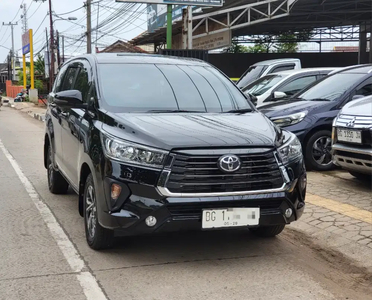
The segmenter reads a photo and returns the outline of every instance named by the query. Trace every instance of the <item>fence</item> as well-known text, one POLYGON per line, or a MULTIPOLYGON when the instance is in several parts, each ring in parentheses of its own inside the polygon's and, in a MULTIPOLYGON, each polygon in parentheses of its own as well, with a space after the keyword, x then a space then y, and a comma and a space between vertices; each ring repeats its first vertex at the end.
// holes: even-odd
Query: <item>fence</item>
POLYGON ((198 50, 174 49, 160 49, 158 54, 165 55, 183 57, 194 58, 206 61, 208 61, 208 51, 206 50, 198 50))
POLYGON ((11 80, 7 80, 6 83, 6 93, 7 97, 15 98, 17 95, 19 93, 23 90, 23 86, 15 86, 13 85, 11 80))

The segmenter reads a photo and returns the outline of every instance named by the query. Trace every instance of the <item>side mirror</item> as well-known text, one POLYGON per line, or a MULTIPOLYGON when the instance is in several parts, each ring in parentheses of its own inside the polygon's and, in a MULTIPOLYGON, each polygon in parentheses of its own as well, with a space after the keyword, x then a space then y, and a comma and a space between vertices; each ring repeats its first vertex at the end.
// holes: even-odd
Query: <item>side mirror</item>
POLYGON ((366 97, 362 95, 354 95, 352 98, 352 100, 355 100, 360 99, 366 97))
POLYGON ((66 108, 86 108, 87 106, 82 100, 82 94, 80 91, 76 90, 68 90, 66 91, 62 91, 57 93, 54 97, 54 101, 58 106, 66 108))
POLYGON ((277 91, 276 90, 273 94, 273 99, 282 99, 288 96, 287 95, 287 94, 283 92, 277 91))

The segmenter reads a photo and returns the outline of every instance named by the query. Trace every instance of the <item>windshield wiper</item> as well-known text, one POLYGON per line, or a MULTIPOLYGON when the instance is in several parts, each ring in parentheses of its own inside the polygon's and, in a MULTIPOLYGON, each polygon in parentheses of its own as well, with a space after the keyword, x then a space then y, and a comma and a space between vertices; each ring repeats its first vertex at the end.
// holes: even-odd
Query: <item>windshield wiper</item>
POLYGON ((204 113, 207 111, 201 111, 185 110, 150 110, 146 112, 149 113, 204 113))
POLYGON ((241 109, 231 110, 224 113, 235 113, 242 114, 254 111, 250 108, 245 108, 247 109, 241 109))
POLYGON ((331 100, 324 98, 317 98, 308 100, 309 101, 319 101, 330 102, 331 100))

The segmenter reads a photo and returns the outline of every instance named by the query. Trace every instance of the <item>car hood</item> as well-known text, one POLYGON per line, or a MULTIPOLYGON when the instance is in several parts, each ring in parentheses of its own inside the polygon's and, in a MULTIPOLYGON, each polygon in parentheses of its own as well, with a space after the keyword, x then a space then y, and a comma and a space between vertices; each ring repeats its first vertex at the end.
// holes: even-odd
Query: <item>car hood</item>
POLYGON ((341 112, 343 114, 358 116, 372 116, 372 96, 370 97, 364 98, 356 100, 353 101, 344 106, 341 112))
POLYGON ((294 100, 279 101, 279 102, 259 107, 260 111, 270 118, 285 116, 301 112, 306 111, 310 112, 330 105, 333 102, 323 101, 303 101, 294 99, 294 100))
POLYGON ((243 114, 222 114, 202 113, 198 114, 184 113, 174 113, 138 114, 128 113, 106 114, 113 119, 102 126, 104 131, 110 134, 122 139, 149 146, 168 150, 184 148, 242 147, 271 147, 276 146, 281 137, 281 131, 275 126, 261 112, 254 112, 243 114))

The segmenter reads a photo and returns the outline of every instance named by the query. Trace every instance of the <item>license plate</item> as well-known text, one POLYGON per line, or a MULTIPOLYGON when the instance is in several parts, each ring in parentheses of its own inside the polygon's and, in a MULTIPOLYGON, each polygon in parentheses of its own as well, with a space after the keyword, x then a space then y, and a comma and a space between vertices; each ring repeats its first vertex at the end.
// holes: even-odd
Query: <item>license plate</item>
POLYGON ((235 227, 248 226, 253 226, 259 224, 260 212, 260 208, 229 208, 225 209, 213 209, 203 210, 202 221, 202 229, 221 228, 235 227))
POLYGON ((341 129, 337 129, 337 139, 340 141, 348 142, 352 143, 356 143, 361 144, 362 142, 361 131, 355 130, 341 129))

